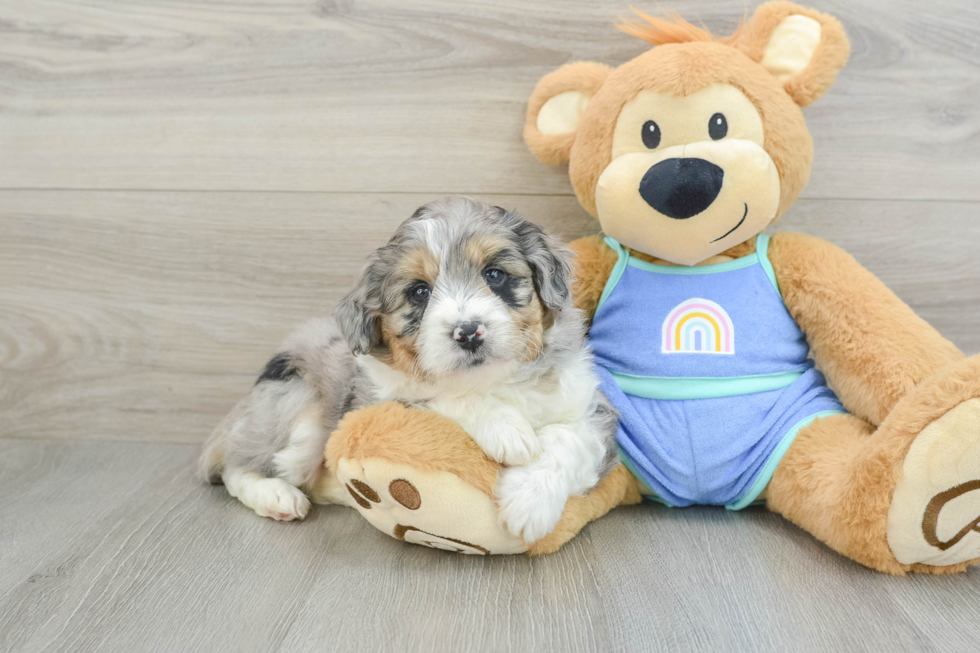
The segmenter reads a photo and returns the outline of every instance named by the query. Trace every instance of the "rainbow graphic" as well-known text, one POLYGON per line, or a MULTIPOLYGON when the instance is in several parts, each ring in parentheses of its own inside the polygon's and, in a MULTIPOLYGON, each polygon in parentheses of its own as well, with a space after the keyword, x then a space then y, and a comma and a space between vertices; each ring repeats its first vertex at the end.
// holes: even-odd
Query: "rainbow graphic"
POLYGON ((735 354, 733 324, 728 314, 721 306, 709 300, 698 298, 694 298, 685 301, 670 311, 662 325, 662 353, 735 354))

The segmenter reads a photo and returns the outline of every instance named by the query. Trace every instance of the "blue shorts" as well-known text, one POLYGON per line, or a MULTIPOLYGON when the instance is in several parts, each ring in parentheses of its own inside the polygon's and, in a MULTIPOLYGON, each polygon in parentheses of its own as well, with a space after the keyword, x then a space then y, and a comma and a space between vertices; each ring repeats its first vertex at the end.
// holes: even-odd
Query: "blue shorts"
POLYGON ((800 430, 818 417, 846 412, 820 372, 810 368, 789 386, 769 392, 704 399, 652 399, 625 394, 605 369, 597 366, 603 390, 620 414, 617 440, 623 462, 664 504, 679 507, 700 504, 724 505, 736 511, 750 505, 766 487, 781 459, 800 430))

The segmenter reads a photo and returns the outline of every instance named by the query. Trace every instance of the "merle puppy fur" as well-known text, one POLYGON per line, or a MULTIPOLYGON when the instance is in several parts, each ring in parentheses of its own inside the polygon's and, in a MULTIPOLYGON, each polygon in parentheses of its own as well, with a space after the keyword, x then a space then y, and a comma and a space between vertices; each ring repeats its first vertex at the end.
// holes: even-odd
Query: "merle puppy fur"
POLYGON ((279 519, 304 518, 309 508, 308 492, 316 502, 350 502, 322 462, 327 439, 345 413, 362 406, 393 400, 412 407, 438 412, 457 421, 491 457, 504 464, 495 489, 502 522, 513 533, 531 542, 553 530, 568 497, 591 489, 615 463, 616 414, 599 390, 584 336, 584 316, 572 306, 570 294, 571 252, 565 245, 516 213, 459 196, 426 204, 400 226, 390 241, 372 254, 351 292, 339 304, 334 318, 308 322, 286 341, 281 352, 270 360, 251 391, 215 429, 201 458, 202 472, 213 482, 224 482, 229 492, 261 515, 279 519))

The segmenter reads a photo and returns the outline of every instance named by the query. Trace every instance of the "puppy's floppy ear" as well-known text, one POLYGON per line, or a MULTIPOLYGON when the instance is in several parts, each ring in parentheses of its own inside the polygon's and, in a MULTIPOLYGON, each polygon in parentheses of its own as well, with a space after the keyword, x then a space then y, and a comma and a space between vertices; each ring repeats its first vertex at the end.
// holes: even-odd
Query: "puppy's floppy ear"
POLYGON ((336 320, 354 355, 368 354, 381 343, 380 319, 377 313, 379 307, 380 277, 378 273, 379 258, 375 252, 371 257, 359 276, 352 291, 337 303, 336 320))
POLYGON ((809 105, 825 93, 833 84, 840 69, 845 65, 850 53, 850 45, 843 27, 839 21, 832 16, 788 2, 776 1, 760 5, 742 33, 738 35, 737 48, 764 67, 782 84, 784 89, 800 107, 809 105))
POLYGON ((611 70, 607 65, 590 62, 580 62, 566 65, 543 77, 538 83, 529 100, 524 135, 525 141, 532 153, 543 163, 553 165, 568 161, 580 119, 590 98, 597 92, 611 70))
POLYGON ((515 211, 510 211, 504 217, 512 222, 512 228, 517 237, 517 243, 531 268, 535 286, 542 301, 548 309, 558 311, 571 306, 571 289, 572 251, 557 238, 546 233, 538 226, 521 218, 515 211))

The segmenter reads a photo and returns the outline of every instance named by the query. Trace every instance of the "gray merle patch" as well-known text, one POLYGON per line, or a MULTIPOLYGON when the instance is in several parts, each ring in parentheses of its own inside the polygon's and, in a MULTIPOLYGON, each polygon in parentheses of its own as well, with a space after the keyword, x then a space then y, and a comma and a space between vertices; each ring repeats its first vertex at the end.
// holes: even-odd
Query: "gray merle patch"
POLYGON ((285 381, 297 376, 299 373, 297 368, 286 353, 280 353, 273 357, 266 365, 263 371, 256 381, 256 385, 264 381, 285 381))

